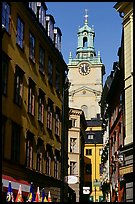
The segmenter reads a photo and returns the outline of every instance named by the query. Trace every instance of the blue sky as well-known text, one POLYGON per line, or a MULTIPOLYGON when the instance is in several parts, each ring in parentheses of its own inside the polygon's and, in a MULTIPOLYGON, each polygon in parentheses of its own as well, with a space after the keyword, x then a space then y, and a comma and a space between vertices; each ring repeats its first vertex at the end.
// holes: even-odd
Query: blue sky
POLYGON ((94 42, 96 54, 100 50, 102 61, 105 66, 106 73, 104 76, 103 81, 105 82, 106 78, 110 73, 112 69, 113 62, 118 60, 117 53, 121 43, 122 24, 122 20, 119 15, 119 14, 113 7, 116 2, 46 2, 47 9, 47 14, 53 15, 55 22, 55 27, 60 27, 62 34, 62 54, 64 59, 67 64, 68 62, 70 50, 74 59, 76 55, 77 41, 77 37, 78 27, 83 26, 84 22, 85 9, 88 9, 88 22, 90 27, 94 25, 95 34, 95 38, 94 42))

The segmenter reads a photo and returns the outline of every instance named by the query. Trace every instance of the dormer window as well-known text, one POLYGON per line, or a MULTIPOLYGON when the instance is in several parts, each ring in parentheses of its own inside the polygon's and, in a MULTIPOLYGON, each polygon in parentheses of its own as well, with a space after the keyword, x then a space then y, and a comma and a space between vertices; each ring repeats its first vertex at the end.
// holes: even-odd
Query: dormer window
POLYGON ((88 139, 94 139, 94 135, 93 134, 89 134, 87 135, 88 139))
POLYGON ((39 21, 42 25, 45 29, 46 27, 46 18, 45 20, 46 16, 46 10, 41 6, 39 10, 39 21))
POLYGON ((54 28, 54 43, 56 48, 60 51, 61 51, 61 37, 62 35, 60 30, 57 26, 57 28, 54 28))
POLYGON ((47 15, 46 18, 46 27, 48 36, 52 39, 53 42, 54 40, 54 23, 55 23, 54 19, 52 15, 47 15))
POLYGON ((31 8, 34 13, 37 14, 37 2, 29 2, 29 8, 31 8))

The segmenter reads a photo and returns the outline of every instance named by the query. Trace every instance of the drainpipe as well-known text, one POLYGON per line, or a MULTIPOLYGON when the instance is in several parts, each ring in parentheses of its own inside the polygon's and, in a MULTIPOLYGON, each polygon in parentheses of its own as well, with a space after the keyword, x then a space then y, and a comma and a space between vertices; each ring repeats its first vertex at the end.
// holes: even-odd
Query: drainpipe
MULTIPOLYGON (((96 141, 95 143, 95 182, 96 180, 96 141)), ((95 203, 96 201, 96 185, 95 187, 95 203)))

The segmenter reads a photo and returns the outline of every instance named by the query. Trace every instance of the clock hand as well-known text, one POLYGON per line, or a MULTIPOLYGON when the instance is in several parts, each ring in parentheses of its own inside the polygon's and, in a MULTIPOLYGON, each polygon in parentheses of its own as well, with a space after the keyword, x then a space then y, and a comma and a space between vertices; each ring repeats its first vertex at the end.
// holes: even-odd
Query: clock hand
POLYGON ((84 63, 84 71, 86 74, 86 65, 84 63))

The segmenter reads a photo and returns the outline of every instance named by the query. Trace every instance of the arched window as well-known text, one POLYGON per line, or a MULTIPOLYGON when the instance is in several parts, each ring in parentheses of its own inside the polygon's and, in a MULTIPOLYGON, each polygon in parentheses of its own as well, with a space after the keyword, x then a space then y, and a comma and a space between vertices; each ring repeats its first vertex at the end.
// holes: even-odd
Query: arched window
POLYGON ((86 118, 87 118, 88 114, 88 107, 86 105, 82 105, 81 109, 82 109, 86 118))
POLYGON ((87 48, 87 37, 84 37, 83 40, 83 47, 86 48, 87 48))

